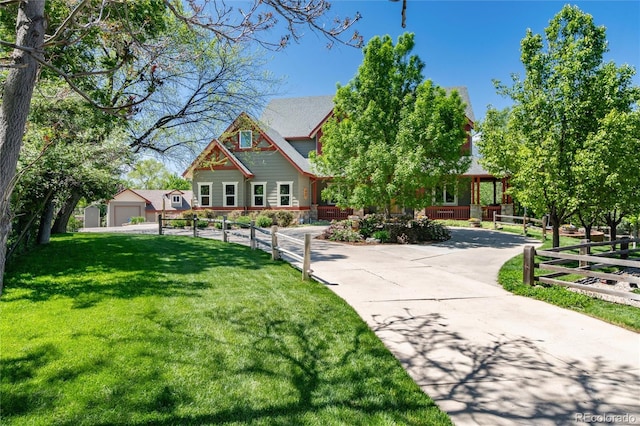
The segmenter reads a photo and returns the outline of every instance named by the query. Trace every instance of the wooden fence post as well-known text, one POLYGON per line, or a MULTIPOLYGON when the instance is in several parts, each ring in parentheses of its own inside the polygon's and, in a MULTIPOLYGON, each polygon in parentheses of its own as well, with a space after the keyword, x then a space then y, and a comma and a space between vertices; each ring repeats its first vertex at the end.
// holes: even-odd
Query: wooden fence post
POLYGON ((304 249, 303 272, 303 280, 309 279, 310 272, 311 250, 311 234, 306 232, 304 240, 304 249))
POLYGON ((497 212, 495 211, 493 211, 493 229, 496 230, 497 230, 497 212))
POLYGON ((527 236, 527 218, 526 213, 523 217, 523 235, 526 236, 527 236))
POLYGON ((534 274, 535 266, 535 247, 528 245, 524 247, 523 270, 523 283, 527 285, 533 285, 535 281, 535 272, 534 274))
POLYGON ((250 223, 250 246, 252 250, 255 250, 257 247, 256 235, 255 226, 255 222, 253 219, 250 223))
POLYGON ((623 242, 621 242, 620 247, 622 252, 620 255, 621 259, 628 259, 629 255, 628 253, 629 247, 629 238, 627 237, 622 237, 623 242))
POLYGON ((547 217, 545 214, 542 218, 542 235, 543 241, 546 241, 546 235, 547 221, 547 217))
POLYGON ((223 216, 222 226, 223 242, 228 242, 227 229, 227 216, 223 216))
POLYGON ((197 237, 197 224, 198 218, 196 214, 194 214, 193 217, 193 236, 194 238, 197 237))
MULTIPOLYGON (((590 239, 581 239, 580 242, 581 246, 579 250, 579 254, 582 255, 586 255, 590 254, 590 246, 586 245, 590 243, 590 239), (586 244, 583 247, 582 244, 586 244)), ((579 263, 579 267, 582 268, 588 266, 588 262, 580 259, 579 263)))
POLYGON ((158 217, 159 228, 158 230, 159 234, 157 235, 163 235, 163 227, 162 216, 161 213, 158 217))
POLYGON ((272 260, 276 260, 280 259, 280 254, 278 248, 277 249, 278 245, 277 236, 278 228, 275 224, 271 229, 271 236, 272 256, 272 260))

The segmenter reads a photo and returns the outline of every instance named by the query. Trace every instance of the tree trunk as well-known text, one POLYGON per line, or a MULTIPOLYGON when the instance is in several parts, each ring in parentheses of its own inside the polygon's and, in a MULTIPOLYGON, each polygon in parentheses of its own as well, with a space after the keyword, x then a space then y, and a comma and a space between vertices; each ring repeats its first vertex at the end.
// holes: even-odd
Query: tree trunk
POLYGON ((549 219, 551 223, 552 227, 552 247, 560 247, 560 236, 559 234, 561 225, 560 220, 561 219, 555 211, 552 211, 549 215, 549 219))
POLYGON ((37 242, 39 244, 48 244, 50 240, 52 224, 55 208, 54 197, 50 195, 45 202, 43 211, 40 220, 37 242))
POLYGON ((65 233, 67 229, 68 222, 82 196, 82 195, 78 190, 73 189, 71 194, 66 200, 62 207, 58 213, 52 229, 52 233, 55 234, 65 233))
MULTIPOLYGON (((622 213, 618 214, 618 212, 614 210, 613 212, 609 212, 605 214, 605 220, 607 225, 610 229, 610 240, 614 242, 617 238, 617 227, 621 222, 624 216, 622 213)), ((612 251, 616 250, 617 246, 615 243, 611 247, 612 251)))
POLYGON ((41 0, 29 0, 20 2, 16 22, 16 45, 21 46, 35 53, 29 53, 20 49, 14 49, 12 56, 12 63, 4 84, 2 106, 0 110, 0 296, 2 293, 3 279, 6 257, 7 242, 11 227, 10 204, 10 196, 13 189, 16 169, 24 131, 39 65, 34 55, 42 56, 40 52, 42 47, 45 33, 45 24, 44 14, 45 2, 41 0))

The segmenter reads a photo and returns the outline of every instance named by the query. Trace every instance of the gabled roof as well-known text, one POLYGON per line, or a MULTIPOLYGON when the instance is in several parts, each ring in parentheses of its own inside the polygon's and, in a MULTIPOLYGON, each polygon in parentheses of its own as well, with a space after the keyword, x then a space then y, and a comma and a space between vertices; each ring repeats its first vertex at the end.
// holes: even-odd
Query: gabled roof
POLYGON ((182 176, 186 178, 192 177, 193 173, 199 162, 207 157, 215 149, 219 149, 225 156, 246 178, 251 178, 255 176, 234 154, 221 143, 217 139, 213 139, 202 152, 190 165, 183 173, 182 176))
POLYGON ((308 159, 304 157, 295 149, 292 146, 288 141, 286 141, 282 135, 274 129, 263 124, 261 127, 265 135, 273 144, 279 152, 281 152, 301 173, 309 175, 315 175, 308 159))
POLYGON ((334 95, 274 99, 269 102, 261 116, 260 121, 275 130, 285 139, 308 138, 313 137, 319 128, 320 124, 324 122, 332 112, 334 106, 333 101, 334 95))
POLYGON ((191 208, 190 202, 193 197, 193 192, 185 190, 167 190, 163 189, 159 190, 133 189, 124 189, 114 196, 114 198, 125 192, 129 192, 141 198, 141 201, 144 201, 146 205, 146 210, 150 210, 159 211, 163 210, 163 199, 164 201, 164 211, 187 210, 191 208), (175 207, 172 204, 169 195, 180 193, 182 196, 182 202, 181 206, 175 207))
POLYGON ((460 96, 462 100, 466 105, 465 110, 465 114, 472 123, 475 122, 475 118, 472 106, 467 88, 464 86, 456 86, 444 88, 448 95, 454 90, 456 90, 460 96))

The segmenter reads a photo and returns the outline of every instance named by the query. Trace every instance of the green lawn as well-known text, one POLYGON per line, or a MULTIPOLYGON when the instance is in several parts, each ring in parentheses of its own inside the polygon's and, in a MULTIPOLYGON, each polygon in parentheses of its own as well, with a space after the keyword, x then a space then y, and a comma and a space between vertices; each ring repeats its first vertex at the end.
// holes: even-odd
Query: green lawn
POLYGON ((56 237, 48 246, 39 248, 8 266, 4 293, 0 301, 0 423, 10 425, 168 425, 203 424, 326 425, 451 424, 449 417, 434 405, 353 310, 321 283, 300 281, 300 273, 283 262, 272 262, 266 253, 218 241, 180 237, 76 234, 56 237))

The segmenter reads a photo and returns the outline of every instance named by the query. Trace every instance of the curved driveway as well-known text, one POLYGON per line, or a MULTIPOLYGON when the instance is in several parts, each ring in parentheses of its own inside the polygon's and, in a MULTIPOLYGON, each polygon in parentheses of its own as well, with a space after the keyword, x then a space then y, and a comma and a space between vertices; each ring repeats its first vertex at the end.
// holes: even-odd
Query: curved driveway
POLYGON ((504 262, 522 251, 524 244, 538 244, 519 236, 480 229, 452 229, 453 238, 448 242, 429 245, 384 245, 354 246, 315 240, 313 244, 312 268, 315 276, 354 308, 396 356, 414 379, 458 425, 534 425, 597 424, 640 424, 640 338, 637 334, 580 314, 506 292, 496 284, 497 272, 504 262))

